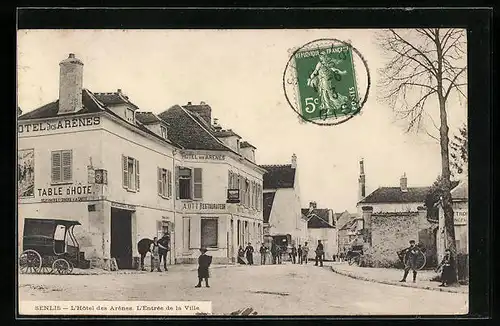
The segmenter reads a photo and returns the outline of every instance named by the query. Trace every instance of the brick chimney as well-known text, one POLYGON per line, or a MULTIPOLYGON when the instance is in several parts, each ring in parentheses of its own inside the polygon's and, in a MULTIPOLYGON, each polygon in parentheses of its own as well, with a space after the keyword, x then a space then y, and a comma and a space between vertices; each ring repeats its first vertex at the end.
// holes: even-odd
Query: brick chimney
POLYGON ((408 190, 407 184, 407 180, 406 173, 404 173, 402 177, 400 179, 400 187, 402 192, 407 192, 408 190))
POLYGON ((213 128, 218 131, 222 130, 222 128, 218 121, 218 118, 214 118, 213 121, 213 128))
POLYGON ((310 210, 312 210, 317 208, 317 203, 315 201, 311 201, 309 205, 310 210))
POLYGON ((292 168, 296 169, 297 167, 297 157, 295 153, 292 156, 291 160, 291 164, 292 168))
POLYGON ((360 167, 360 173, 358 181, 359 188, 358 199, 361 200, 365 198, 366 196, 366 185, 364 169, 364 161, 362 158, 359 163, 360 167))
POLYGON ((201 116, 206 123, 210 126, 212 122, 211 111, 211 107, 207 104, 205 102, 201 102, 200 105, 192 104, 192 102, 188 102, 184 107, 191 112, 197 113, 197 114, 201 116))
POLYGON ((82 101, 83 79, 83 62, 76 58, 74 54, 70 53, 67 59, 60 62, 60 74, 59 97, 59 107, 58 114, 72 113, 80 110, 83 108, 82 101))

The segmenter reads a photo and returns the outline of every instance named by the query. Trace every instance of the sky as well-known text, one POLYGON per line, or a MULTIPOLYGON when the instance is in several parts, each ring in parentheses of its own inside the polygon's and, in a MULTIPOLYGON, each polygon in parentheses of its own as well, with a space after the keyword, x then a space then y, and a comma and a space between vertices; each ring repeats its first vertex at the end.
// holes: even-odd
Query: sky
MULTIPOLYGON (((24 30, 18 32, 18 105, 26 113, 58 98, 59 76, 59 62, 73 52, 84 64, 84 87, 94 92, 111 92, 121 89, 141 110, 159 113, 176 104, 205 102, 211 106, 213 115, 225 129, 233 129, 245 140, 257 147, 256 158, 258 164, 289 164, 293 153, 297 155, 297 168, 302 206, 307 208, 309 201, 316 201, 319 208, 330 208, 338 212, 346 210, 354 212, 358 198, 359 159, 364 158, 367 192, 371 192, 380 186, 398 186, 401 175, 406 172, 409 186, 428 186, 435 180, 440 171, 441 162, 439 144, 424 133, 405 133, 405 122, 396 120, 392 109, 377 100, 378 71, 386 60, 375 41, 375 30, 341 30, 337 29, 297 30, 24 30), (318 126, 310 123, 302 124, 285 99, 282 83, 283 73, 292 50, 318 38, 334 38, 349 41, 363 56, 368 64, 372 84, 367 101, 360 114, 347 122, 336 126, 318 126)), ((455 101, 448 112, 452 134, 467 119, 466 104, 455 101)), ((361 97, 366 91, 366 70, 356 58, 355 67, 361 97)))

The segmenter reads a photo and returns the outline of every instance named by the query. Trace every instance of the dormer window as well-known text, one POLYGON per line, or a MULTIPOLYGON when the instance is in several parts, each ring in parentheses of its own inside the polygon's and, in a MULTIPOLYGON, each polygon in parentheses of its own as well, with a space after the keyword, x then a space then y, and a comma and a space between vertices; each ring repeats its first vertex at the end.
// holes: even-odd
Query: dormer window
POLYGON ((161 125, 160 128, 161 137, 165 139, 167 139, 167 128, 165 126, 161 125))
POLYGON ((133 123, 134 123, 134 111, 132 109, 128 108, 126 108, 125 111, 125 117, 128 122, 133 123))

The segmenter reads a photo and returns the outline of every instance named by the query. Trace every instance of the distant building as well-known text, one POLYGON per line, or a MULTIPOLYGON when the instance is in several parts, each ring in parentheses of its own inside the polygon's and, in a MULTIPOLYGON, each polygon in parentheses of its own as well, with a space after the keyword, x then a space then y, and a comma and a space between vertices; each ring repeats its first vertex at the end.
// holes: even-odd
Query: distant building
POLYGON ((349 249, 352 242, 356 237, 357 232, 356 225, 356 220, 357 214, 350 213, 347 211, 337 214, 336 220, 336 224, 338 241, 338 253, 347 252, 349 249))
POLYGON ((279 165, 260 165, 267 171, 263 177, 263 183, 264 191, 263 195, 264 209, 264 234, 268 236, 267 245, 273 239, 280 243, 296 244, 303 243, 307 237, 307 223, 302 217, 301 210, 300 191, 298 179, 297 156, 293 154, 291 164, 279 165))
POLYGON ((310 250, 309 254, 309 258, 315 258, 315 249, 318 243, 318 240, 321 240, 325 251, 325 259, 332 260, 334 255, 338 254, 338 243, 337 230, 335 226, 335 217, 333 211, 327 208, 317 208, 317 202, 310 202, 310 208, 302 208, 302 214, 307 221, 308 238, 307 239, 310 250))

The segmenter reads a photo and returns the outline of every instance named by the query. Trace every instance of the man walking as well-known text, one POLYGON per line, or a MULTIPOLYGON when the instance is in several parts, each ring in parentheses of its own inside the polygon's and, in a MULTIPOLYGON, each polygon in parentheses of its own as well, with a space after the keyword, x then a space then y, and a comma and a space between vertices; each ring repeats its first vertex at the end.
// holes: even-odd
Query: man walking
POLYGON ((261 256, 261 265, 265 265, 267 249, 264 245, 265 244, 261 244, 259 251, 261 256))
POLYGON ((324 248, 322 242, 321 244, 321 240, 318 240, 318 244, 316 249, 315 252, 316 256, 315 257, 315 266, 318 266, 318 260, 321 268, 322 266, 323 268, 323 262, 324 248))
POLYGON ((292 263, 295 264, 296 264, 297 249, 294 244, 291 249, 291 253, 292 263))
POLYGON ((420 249, 415 245, 415 241, 410 239, 409 244, 410 242, 410 247, 404 249, 397 254, 402 254, 403 260, 404 265, 405 263, 404 274, 404 275, 400 282, 406 282, 406 278, 410 270, 414 271, 413 272, 413 283, 417 282, 416 281, 417 271, 417 262, 418 254, 420 253, 420 249))
POLYGON ((250 242, 245 249, 246 254, 246 258, 247 260, 249 265, 253 265, 253 257, 254 249, 250 242))
POLYGON ((302 248, 300 244, 299 245, 297 250, 298 260, 298 264, 302 264, 302 248))
POLYGON ((303 256, 302 260, 304 264, 307 264, 308 260, 308 254, 309 250, 308 246, 308 242, 305 242, 303 247, 302 250, 303 256))

